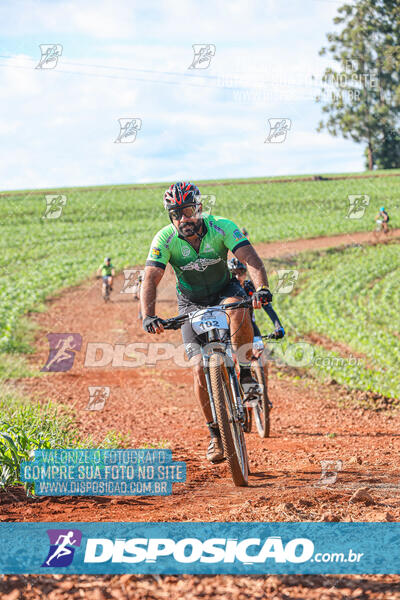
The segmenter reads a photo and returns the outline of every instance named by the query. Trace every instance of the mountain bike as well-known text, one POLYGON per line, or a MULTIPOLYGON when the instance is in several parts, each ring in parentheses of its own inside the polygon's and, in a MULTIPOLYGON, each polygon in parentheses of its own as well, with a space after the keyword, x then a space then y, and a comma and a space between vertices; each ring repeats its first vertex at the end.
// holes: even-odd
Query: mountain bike
POLYGON ((260 395, 259 399, 250 401, 246 407, 250 411, 249 426, 246 433, 251 431, 253 413, 254 415, 254 420, 258 434, 262 438, 267 438, 270 434, 270 413, 272 408, 272 404, 269 399, 268 394, 268 386, 267 365, 264 365, 261 355, 257 357, 253 357, 251 364, 251 369, 253 377, 258 383, 260 391, 260 395))
MULTIPOLYGON (((249 433, 252 431, 253 419, 253 413, 258 433, 262 438, 269 437, 269 415, 272 404, 268 401, 267 382, 267 377, 265 372, 267 369, 267 364, 263 364, 262 351, 254 349, 251 361, 251 370, 253 378, 259 383, 254 391, 259 395, 259 399, 251 400, 247 401, 244 405, 244 414, 245 418, 243 427, 244 433, 249 433)), ((235 366, 238 378, 240 370, 237 362, 235 366)), ((243 390, 243 392, 249 394, 253 390, 243 390)))
MULTIPOLYGON (((270 413, 272 408, 272 404, 268 395, 268 365, 263 356, 264 352, 264 348, 261 342, 261 347, 254 349, 251 364, 251 369, 253 377, 259 384, 260 396, 258 400, 254 400, 249 402, 246 407, 250 413, 248 420, 248 426, 245 433, 250 432, 252 427, 252 418, 254 412, 254 419, 258 433, 261 438, 266 438, 270 436, 270 413)), ((276 341, 282 337, 277 331, 279 328, 279 319, 271 304, 266 305, 266 311, 275 327, 275 332, 260 337, 270 341, 276 341)))
POLYGON ((376 222, 376 226, 374 231, 373 232, 373 237, 375 241, 379 241, 379 240, 384 238, 389 240, 392 236, 391 235, 391 229, 388 222, 386 222, 386 230, 385 232, 384 225, 384 224, 382 219, 377 219, 376 222))
POLYGON ((105 302, 108 302, 110 299, 110 295, 111 287, 108 281, 108 277, 106 281, 105 281, 102 276, 98 276, 95 278, 99 279, 103 279, 102 288, 102 296, 105 302))
POLYGON ((103 283, 103 298, 105 302, 108 302, 110 299, 110 295, 111 287, 108 281, 103 283))
POLYGON ((228 318, 226 311, 232 309, 251 307, 252 300, 242 300, 232 303, 212 306, 162 321, 164 329, 179 329, 186 321, 190 321, 192 327, 199 340, 203 366, 214 424, 218 425, 224 450, 224 454, 228 461, 233 481, 236 486, 248 486, 249 464, 244 434, 246 419, 244 403, 245 396, 237 375, 232 351, 228 318))

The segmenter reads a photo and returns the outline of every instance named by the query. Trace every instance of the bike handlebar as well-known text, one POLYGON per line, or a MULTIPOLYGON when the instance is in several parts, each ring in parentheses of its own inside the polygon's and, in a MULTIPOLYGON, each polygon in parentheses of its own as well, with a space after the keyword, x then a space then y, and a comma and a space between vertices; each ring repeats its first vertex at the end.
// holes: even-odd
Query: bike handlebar
MULTIPOLYGON (((275 311, 270 303, 264 306, 267 313, 274 325, 276 330, 273 333, 261 336, 266 339, 281 339, 284 335, 284 330, 275 311)), ((161 320, 164 329, 170 329, 177 330, 189 319, 189 315, 187 314, 164 320, 161 320)), ((218 305, 221 310, 240 308, 250 308, 252 305, 252 299, 242 300, 231 303, 218 305)))
MULTIPOLYGON (((185 321, 189 319, 189 313, 184 315, 179 315, 179 316, 164 320, 161 320, 164 329, 179 329, 183 325, 185 321)), ((226 304, 217 305, 223 310, 230 308, 249 307, 253 301, 250 300, 243 300, 232 303, 226 304)), ((204 306, 205 309, 210 307, 204 306)))

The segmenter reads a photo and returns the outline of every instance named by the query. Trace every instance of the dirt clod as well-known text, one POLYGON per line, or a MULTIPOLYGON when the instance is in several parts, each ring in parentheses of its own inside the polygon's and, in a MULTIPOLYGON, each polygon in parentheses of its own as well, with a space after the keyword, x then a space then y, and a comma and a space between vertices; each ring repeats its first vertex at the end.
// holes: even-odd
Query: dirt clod
POLYGON ((369 488, 358 488, 351 497, 349 501, 350 503, 353 502, 364 502, 368 504, 375 504, 375 500, 369 492, 369 488))

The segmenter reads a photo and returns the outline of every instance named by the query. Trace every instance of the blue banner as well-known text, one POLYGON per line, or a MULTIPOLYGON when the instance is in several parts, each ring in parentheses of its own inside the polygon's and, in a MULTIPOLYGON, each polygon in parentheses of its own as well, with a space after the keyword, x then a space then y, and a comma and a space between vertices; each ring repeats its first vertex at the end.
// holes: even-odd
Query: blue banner
POLYGON ((0 523, 0 573, 115 574, 127 573, 146 574, 340 574, 400 574, 400 523, 394 523, 155 523, 83 523, 0 523))

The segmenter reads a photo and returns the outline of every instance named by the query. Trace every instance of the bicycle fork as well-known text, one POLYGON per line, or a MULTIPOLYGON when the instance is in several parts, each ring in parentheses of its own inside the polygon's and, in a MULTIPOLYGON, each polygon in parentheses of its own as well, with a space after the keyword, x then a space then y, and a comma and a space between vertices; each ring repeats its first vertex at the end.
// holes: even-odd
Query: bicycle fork
MULTIPOLYGON (((226 365, 226 367, 232 392, 235 402, 235 406, 239 422, 243 425, 245 421, 245 415, 237 377, 233 364, 233 358, 229 348, 225 348, 225 353, 221 353, 222 357, 227 357, 231 363, 231 366, 226 365)), ((203 370, 204 370, 207 388, 213 420, 213 424, 218 425, 213 395, 210 381, 209 366, 209 354, 202 346, 201 350, 203 363, 203 370)))

